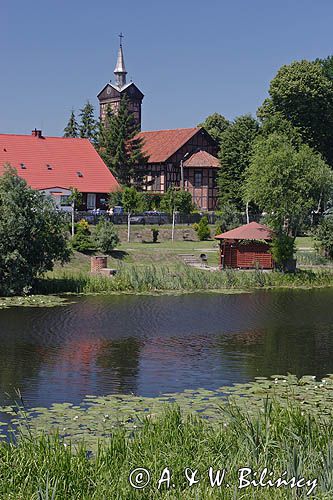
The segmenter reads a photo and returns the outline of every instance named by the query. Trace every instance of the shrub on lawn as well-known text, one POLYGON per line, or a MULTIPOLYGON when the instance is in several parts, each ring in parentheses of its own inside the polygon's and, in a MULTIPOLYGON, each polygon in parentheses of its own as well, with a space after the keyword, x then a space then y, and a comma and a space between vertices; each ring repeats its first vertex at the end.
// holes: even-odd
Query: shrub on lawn
POLYGON ((159 232, 159 230, 155 228, 152 228, 151 231, 152 231, 153 243, 157 243, 159 232))
POLYGON ((95 235, 96 246, 103 252, 107 254, 111 254, 112 250, 116 247, 119 242, 118 234, 113 224, 103 219, 97 224, 95 235))
POLYGON ((195 224, 193 226, 195 230, 200 241, 206 240, 211 237, 210 236, 210 230, 208 224, 208 220, 206 216, 202 217, 199 223, 195 224))
POLYGON ((92 240, 88 222, 83 219, 76 224, 75 229, 75 234, 71 241, 71 245, 73 249, 79 252, 85 253, 89 253, 95 250, 96 246, 93 240, 92 240))

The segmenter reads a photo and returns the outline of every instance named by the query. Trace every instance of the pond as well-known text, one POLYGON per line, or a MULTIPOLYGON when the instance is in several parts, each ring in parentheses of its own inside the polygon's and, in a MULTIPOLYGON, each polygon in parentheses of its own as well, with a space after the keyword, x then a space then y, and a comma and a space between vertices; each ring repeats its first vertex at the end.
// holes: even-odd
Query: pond
POLYGON ((16 388, 20 390, 27 407, 48 406, 55 402, 70 402, 77 404, 88 394, 99 395, 124 393, 147 396, 198 388, 215 389, 224 385, 253 380, 257 376, 292 373, 301 376, 307 374, 322 376, 333 371, 333 289, 261 291, 250 294, 222 295, 218 294, 195 294, 172 296, 90 296, 75 299, 75 303, 53 308, 11 308, 0 311, 0 404, 7 403, 14 397, 16 388))

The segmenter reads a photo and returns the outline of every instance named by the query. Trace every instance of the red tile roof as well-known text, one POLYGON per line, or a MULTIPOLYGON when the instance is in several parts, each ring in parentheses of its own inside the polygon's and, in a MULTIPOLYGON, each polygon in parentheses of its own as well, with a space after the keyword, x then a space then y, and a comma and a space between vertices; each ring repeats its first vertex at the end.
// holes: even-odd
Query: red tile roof
POLYGON ((195 153, 182 164, 186 167, 220 167, 220 163, 218 159, 209 153, 201 150, 196 153, 195 153))
POLYGON ((272 230, 266 226, 259 224, 256 222, 251 222, 251 223, 244 225, 216 236, 214 237, 217 239, 245 240, 272 240, 272 230))
POLYGON ((196 128, 188 128, 168 130, 161 130, 155 131, 141 132, 137 135, 144 140, 143 150, 149 157, 149 163, 157 163, 164 162, 177 151, 202 128, 194 127, 196 128))
POLYGON ((117 190, 120 186, 90 142, 86 139, 73 138, 45 137, 40 138, 35 136, 21 135, 0 134, 0 176, 3 172, 4 163, 8 163, 17 170, 19 176, 25 179, 32 188, 40 190, 55 187, 60 187, 64 188, 75 187, 81 192, 100 193, 106 193, 117 190), (25 169, 21 169, 21 164, 25 165, 25 169), (79 171, 83 176, 77 176, 79 171))

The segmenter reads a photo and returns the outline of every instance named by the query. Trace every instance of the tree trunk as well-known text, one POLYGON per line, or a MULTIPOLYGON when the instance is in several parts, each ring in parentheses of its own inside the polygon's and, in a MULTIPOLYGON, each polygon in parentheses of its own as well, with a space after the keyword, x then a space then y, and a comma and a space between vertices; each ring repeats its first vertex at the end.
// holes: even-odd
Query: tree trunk
POLYGON ((175 225, 175 210, 173 210, 172 226, 172 242, 174 241, 174 237, 175 225))
POLYGON ((75 201, 73 201, 72 204, 72 215, 71 213, 72 217, 72 224, 71 224, 72 226, 71 230, 72 234, 72 237, 74 237, 75 231, 75 201))
POLYGON ((128 223, 127 221, 128 228, 127 237, 127 241, 130 242, 130 217, 131 215, 129 211, 128 213, 128 223))

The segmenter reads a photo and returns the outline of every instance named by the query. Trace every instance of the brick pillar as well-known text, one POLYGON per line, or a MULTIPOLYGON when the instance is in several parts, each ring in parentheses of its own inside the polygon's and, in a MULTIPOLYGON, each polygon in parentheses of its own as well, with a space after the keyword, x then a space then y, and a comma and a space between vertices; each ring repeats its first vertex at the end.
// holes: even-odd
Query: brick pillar
POLYGON ((91 259, 91 273, 99 273, 101 269, 107 268, 107 256, 92 256, 91 259))

